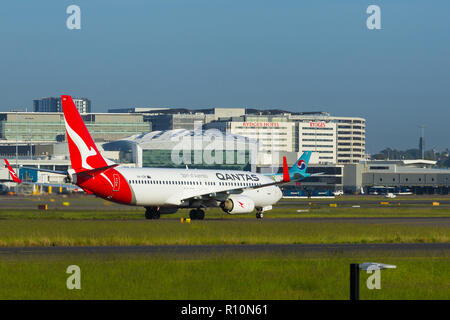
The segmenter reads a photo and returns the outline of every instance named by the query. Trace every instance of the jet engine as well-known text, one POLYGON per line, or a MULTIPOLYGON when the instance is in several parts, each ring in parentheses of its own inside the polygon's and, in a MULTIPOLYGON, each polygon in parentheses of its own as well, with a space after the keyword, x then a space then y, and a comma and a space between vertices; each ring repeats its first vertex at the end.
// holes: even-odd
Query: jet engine
POLYGON ((250 198, 245 196, 237 195, 231 195, 227 200, 223 201, 220 205, 221 209, 225 212, 229 214, 249 213, 253 211, 255 207, 255 205, 254 201, 250 198))
POLYGON ((71 169, 70 168, 67 172, 67 176, 64 178, 64 182, 67 183, 76 184, 77 182, 77 178, 75 172, 75 170, 71 169))

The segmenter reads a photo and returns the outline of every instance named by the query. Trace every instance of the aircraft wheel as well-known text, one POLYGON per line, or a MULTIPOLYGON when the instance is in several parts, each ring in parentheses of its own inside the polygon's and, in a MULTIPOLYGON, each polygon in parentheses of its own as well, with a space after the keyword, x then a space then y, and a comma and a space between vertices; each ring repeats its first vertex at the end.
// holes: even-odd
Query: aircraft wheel
POLYGON ((158 209, 156 208, 146 208, 145 217, 147 219, 158 219, 160 218, 160 214, 158 209))
POLYGON ((205 215, 205 212, 203 210, 199 209, 194 209, 190 211, 189 215, 192 221, 193 220, 203 220, 205 215))
POLYGON ((262 219, 263 217, 263 213, 260 211, 259 210, 256 214, 256 218, 258 219, 262 219))

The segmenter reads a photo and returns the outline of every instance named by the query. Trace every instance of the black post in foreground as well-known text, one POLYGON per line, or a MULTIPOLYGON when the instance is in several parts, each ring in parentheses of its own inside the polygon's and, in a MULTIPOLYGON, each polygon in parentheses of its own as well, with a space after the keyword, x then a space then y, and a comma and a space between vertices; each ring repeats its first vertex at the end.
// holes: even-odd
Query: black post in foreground
POLYGON ((350 264, 350 300, 359 300, 359 269, 359 264, 355 263, 351 263, 353 264, 350 264))

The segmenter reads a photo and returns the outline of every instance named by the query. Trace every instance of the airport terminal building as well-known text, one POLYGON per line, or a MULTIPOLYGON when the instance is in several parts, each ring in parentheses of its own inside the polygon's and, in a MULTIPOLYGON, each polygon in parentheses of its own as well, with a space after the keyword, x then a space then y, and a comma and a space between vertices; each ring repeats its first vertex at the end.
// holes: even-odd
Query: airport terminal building
POLYGON ((270 163, 270 153, 287 153, 292 152, 301 153, 305 150, 314 150, 314 155, 312 161, 316 163, 327 164, 338 164, 357 163, 365 158, 366 134, 366 119, 359 117, 337 117, 325 112, 290 112, 282 110, 262 110, 246 108, 177 109, 157 108, 121 108, 108 110, 112 112, 120 112, 143 113, 144 121, 151 122, 153 130, 163 130, 186 129, 191 130, 202 127, 206 130, 211 129, 217 129, 223 132, 247 137, 251 139, 256 139, 259 143, 259 151, 265 153, 263 162, 270 163))
POLYGON ((436 169, 432 167, 437 162, 428 160, 419 159, 417 160, 379 160, 363 161, 357 164, 351 165, 345 167, 345 175, 344 186, 347 192, 353 192, 362 189, 367 193, 392 192, 398 193, 407 190, 415 194, 432 194, 436 193, 443 194, 448 194, 450 183, 450 170, 446 169, 436 169))
POLYGON ((102 148, 106 151, 119 153, 119 162, 135 164, 138 167, 158 167, 181 168, 203 168, 210 169, 217 168, 235 170, 251 170, 251 164, 254 163, 257 156, 257 142, 248 138, 231 134, 227 134, 216 130, 199 130, 173 129, 175 130, 154 131, 103 144, 102 148))
MULTIPOLYGON (((433 169, 434 162, 425 160, 403 161, 369 161, 365 155, 366 131, 366 119, 358 117, 336 117, 324 112, 312 112, 296 113, 279 110, 262 110, 239 108, 216 108, 195 110, 159 108, 120 108, 108 113, 93 113, 81 114, 87 127, 104 156, 127 166, 162 167, 214 168, 248 170, 263 173, 281 172, 282 157, 286 157, 289 164, 293 164, 304 151, 313 151, 308 172, 322 174, 283 186, 286 194, 307 196, 321 194, 331 194, 335 191, 343 191, 347 193, 363 193, 410 190, 414 193, 439 193, 448 194, 450 171, 433 169)), ((0 153, 9 158, 13 164, 63 170, 71 167, 65 140, 64 114, 58 112, 0 112, 0 153)), ((55 181, 57 177, 41 174, 35 177, 29 172, 19 170, 19 175, 26 180, 45 182, 55 181)), ((1 170, 0 175, 8 175, 1 170)))
MULTIPOLYGON (((17 156, 39 156, 44 154, 39 152, 39 147, 43 145, 50 145, 65 141, 65 127, 63 114, 58 112, 4 112, 0 114, 0 154, 17 156)), ((143 114, 129 114, 92 113, 88 114, 83 114, 82 117, 89 131, 96 142, 105 142, 112 141, 134 135, 148 132, 152 130, 151 122, 144 122, 143 114)))

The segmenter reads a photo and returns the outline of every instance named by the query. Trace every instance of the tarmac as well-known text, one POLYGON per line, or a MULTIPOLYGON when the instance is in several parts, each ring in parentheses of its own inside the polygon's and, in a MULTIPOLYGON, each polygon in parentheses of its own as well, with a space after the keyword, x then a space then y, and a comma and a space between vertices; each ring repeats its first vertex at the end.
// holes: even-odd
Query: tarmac
POLYGON ((244 245, 168 245, 142 246, 101 246, 47 247, 0 247, 0 257, 8 255, 22 255, 84 254, 165 254, 169 253, 178 254, 187 254, 204 253, 208 254, 233 253, 280 253, 284 254, 288 253, 295 254, 320 253, 351 253, 366 252, 375 253, 398 252, 425 252, 430 255, 433 251, 439 253, 450 250, 450 243, 394 243, 390 244, 272 244, 244 245))

